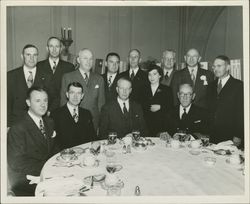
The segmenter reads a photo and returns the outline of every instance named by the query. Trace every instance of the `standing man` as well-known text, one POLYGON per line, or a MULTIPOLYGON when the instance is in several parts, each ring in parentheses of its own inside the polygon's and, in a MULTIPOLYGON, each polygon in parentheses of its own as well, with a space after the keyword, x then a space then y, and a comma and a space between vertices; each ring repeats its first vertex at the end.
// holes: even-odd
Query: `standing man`
POLYGON ((209 86, 208 94, 210 107, 210 112, 212 113, 212 117, 211 138, 212 142, 216 143, 227 140, 232 140, 235 145, 243 147, 244 141, 244 118, 243 109, 244 105, 243 96, 243 82, 234 78, 229 74, 230 66, 230 59, 226 56, 222 55, 215 58, 213 66, 214 73, 217 79, 209 86))
POLYGON ((162 59, 162 67, 164 74, 163 78, 161 82, 161 84, 165 85, 170 86, 173 76, 176 71, 176 52, 172 50, 167 50, 163 52, 162 59))
POLYGON ((55 124, 55 129, 57 133, 57 137, 56 138, 61 150, 67 148, 75 146, 92 141, 96 140, 95 132, 90 111, 79 107, 79 105, 84 96, 83 89, 82 85, 78 82, 73 82, 68 85, 66 94, 68 101, 64 106, 57 109, 51 112, 51 116, 54 120, 55 124))
POLYGON ((196 96, 194 100, 194 104, 201 107, 206 108, 207 108, 207 102, 206 98, 207 90, 208 85, 213 81, 213 75, 210 71, 202 69, 199 64, 201 57, 197 49, 191 48, 193 49, 188 50, 188 51, 184 57, 186 63, 186 67, 184 69, 177 71, 174 75, 172 80, 171 85, 173 91, 174 103, 176 105, 178 104, 178 100, 177 96, 178 88, 181 84, 186 83, 190 84, 194 87, 194 91, 196 94, 196 96))
POLYGON ((134 130, 139 130, 142 136, 146 137, 147 133, 142 109, 140 105, 130 99, 129 100, 129 96, 132 91, 132 85, 130 80, 125 78, 120 78, 117 82, 117 86, 116 88, 118 95, 117 99, 110 102, 104 105, 101 113, 100 128, 99 134, 101 138, 108 138, 109 132, 116 132, 118 137, 121 138, 130 133, 134 130))
POLYGON ((39 176, 43 166, 48 159, 56 153, 59 152, 55 144, 54 138, 56 134, 54 130, 54 125, 53 120, 44 115, 46 114, 48 105, 48 96, 45 90, 39 87, 33 86, 28 91, 26 102, 29 108, 28 112, 25 113, 23 117, 19 122, 12 126, 8 132, 7 141, 7 155, 9 180, 12 190, 16 196, 34 196, 36 184, 30 184, 26 177, 29 175, 35 176, 39 176))
POLYGON ((62 50, 62 44, 59 38, 55 37, 50 37, 47 41, 47 47, 46 47, 48 54, 48 58, 45 60, 38 62, 38 68, 39 68, 45 73, 51 76, 51 80, 49 90, 50 101, 49 102, 49 111, 51 111, 60 106, 60 93, 62 76, 66 73, 71 72, 75 70, 74 65, 59 58, 62 50))
POLYGON ((118 73, 120 60, 120 56, 116 53, 113 52, 109 53, 108 53, 105 64, 107 68, 106 72, 102 75, 104 80, 105 91, 105 95, 106 103, 113 100, 117 98, 116 85, 118 77, 118 73))
POLYGON ((66 104, 67 102, 66 94, 68 85, 72 82, 78 82, 82 85, 83 89, 83 93, 85 93, 84 98, 83 97, 81 104, 80 102, 80 107, 87 109, 90 111, 93 117, 93 121, 95 129, 97 130, 99 121, 99 117, 101 109, 105 102, 105 98, 104 83, 103 77, 91 71, 93 64, 93 54, 90 50, 85 48, 85 49, 80 50, 77 60, 80 65, 78 70, 65 74, 62 79, 61 94, 61 104, 62 106, 66 104))
POLYGON ((26 96, 28 89, 34 85, 37 86, 42 86, 45 88, 49 88, 50 76, 45 73, 41 72, 41 70, 37 68, 38 52, 38 48, 34 45, 28 44, 23 47, 21 56, 23 61, 23 66, 13 70, 7 72, 7 126, 10 127, 21 119, 26 113, 28 109, 26 102, 26 96))
POLYGON ((142 96, 144 87, 149 84, 147 73, 140 69, 139 64, 141 61, 141 54, 139 50, 137 49, 131 49, 128 56, 129 64, 129 69, 126 71, 119 74, 119 78, 123 77, 128 78, 132 81, 132 92, 130 96, 131 99, 140 104, 143 104, 142 96))

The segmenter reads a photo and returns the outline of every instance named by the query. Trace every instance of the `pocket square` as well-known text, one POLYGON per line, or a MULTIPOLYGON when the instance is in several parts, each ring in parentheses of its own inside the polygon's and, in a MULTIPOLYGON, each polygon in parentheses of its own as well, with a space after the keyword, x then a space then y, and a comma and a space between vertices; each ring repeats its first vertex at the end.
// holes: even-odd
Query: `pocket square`
POLYGON ((196 120, 198 121, 194 121, 194 123, 200 123, 202 121, 200 120, 196 120))
POLYGON ((136 118, 140 117, 138 116, 140 115, 135 115, 136 118))
POLYGON ((95 84, 95 89, 99 88, 99 87, 98 83, 96 86, 95 84))
POLYGON ((51 137, 52 138, 56 137, 56 131, 53 131, 53 133, 51 137))

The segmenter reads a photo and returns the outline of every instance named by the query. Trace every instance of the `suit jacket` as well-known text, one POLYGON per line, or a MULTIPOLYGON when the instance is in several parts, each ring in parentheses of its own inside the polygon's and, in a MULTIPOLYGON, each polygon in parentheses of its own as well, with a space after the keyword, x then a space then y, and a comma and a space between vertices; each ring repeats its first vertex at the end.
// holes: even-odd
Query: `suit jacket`
POLYGON ((75 70, 74 65, 71 63, 64 61, 60 59, 56 68, 54 75, 49 62, 49 58, 45 60, 41 61, 37 63, 38 68, 42 70, 42 72, 46 73, 47 75, 51 76, 51 79, 49 89, 49 111, 51 111, 59 107, 60 105, 60 95, 62 76, 66 73, 71 72, 75 70))
MULTIPOLYGON (((7 126, 10 127, 15 123, 19 121, 24 116, 28 109, 26 102, 28 87, 25 78, 23 67, 18 68, 7 72, 7 126)), ((41 86, 48 90, 50 81, 50 76, 45 73, 41 72, 41 70, 37 68, 33 86, 41 86)))
POLYGON ((176 106, 170 111, 168 113, 166 116, 166 124, 167 130, 169 134, 174 135, 178 130, 182 130, 186 131, 191 134, 196 133, 208 134, 209 132, 209 116, 207 110, 199 107, 193 104, 192 104, 185 120, 181 120, 180 118, 179 111, 180 105, 176 106))
MULTIPOLYGON (((134 78, 132 82, 132 93, 130 95, 130 99, 140 104, 143 104, 143 99, 142 101, 144 87, 149 84, 149 82, 148 78, 147 73, 142 70, 141 71, 140 67, 134 78)), ((120 73, 118 78, 127 77, 125 78, 130 78, 129 71, 128 69, 127 71, 120 73)))
POLYGON ((68 84, 72 82, 79 82, 83 87, 84 97, 81 103, 80 102, 80 107, 87 109, 90 111, 93 117, 93 123, 96 130, 98 126, 101 109, 105 102, 104 84, 103 77, 98 74, 91 72, 90 73, 89 79, 87 85, 82 76, 82 75, 79 70, 76 70, 76 71, 65 74, 62 79, 61 94, 61 106, 67 103, 66 93, 68 84))
POLYGON ((21 121, 15 125, 11 127, 8 133, 7 140, 7 156, 9 175, 10 182, 12 189, 16 195, 34 195, 35 185, 29 185, 25 175, 40 176, 41 169, 47 160, 56 153, 58 152, 58 150, 53 137, 54 127, 53 120, 47 117, 43 118, 47 139, 43 136, 40 130, 35 123, 28 113, 26 113, 21 121))
POLYGON ((117 100, 114 100, 109 103, 104 105, 101 114, 100 126, 99 133, 99 137, 103 139, 107 139, 109 131, 110 132, 116 132, 119 138, 123 137, 127 134, 132 132, 132 130, 140 130, 141 135, 143 136, 147 136, 147 132, 144 119, 143 116, 143 112, 141 106, 135 102, 131 101, 129 103, 129 110, 127 115, 123 114, 123 113, 117 100))
MULTIPOLYGON (((207 87, 214 79, 213 74, 211 71, 205 70, 199 67, 198 67, 196 79, 194 89, 194 91, 196 95, 194 100, 194 104, 201 107, 206 108, 208 106, 206 98, 207 91, 207 87), (205 80, 201 80, 202 76, 203 76, 207 79, 205 80)), ((174 100, 174 104, 176 105, 179 104, 178 98, 177 97, 177 93, 179 90, 179 85, 185 83, 193 84, 192 83, 192 82, 190 74, 188 69, 187 67, 185 68, 177 71, 174 75, 171 82, 171 86, 173 91, 174 100)))
POLYGON ((158 133, 163 131, 165 127, 164 119, 163 121, 162 118, 166 115, 169 110, 173 108, 173 100, 172 91, 170 87, 160 84, 157 89, 154 95, 152 94, 151 87, 150 85, 146 86, 144 92, 145 96, 144 97, 143 107, 145 120, 149 131, 149 135, 152 136, 156 136, 157 134, 158 133), (161 106, 161 108, 159 111, 153 112, 150 111, 150 106, 154 104, 157 104, 161 106))
POLYGON ((57 133, 57 135, 56 140, 59 145, 61 150, 67 148, 69 148, 75 146, 92 141, 96 140, 96 136, 92 120, 91 112, 87 110, 79 107, 79 118, 77 123, 76 124, 66 104, 64 106, 52 111, 50 116, 52 117, 55 123, 55 129, 57 133))
POLYGON ((243 96, 243 82, 234 78, 231 75, 229 79, 222 89, 218 95, 217 90, 218 79, 213 82, 208 88, 208 94, 209 108, 211 115, 212 122, 211 131, 211 140, 215 143, 227 140, 232 140, 234 136, 238 137, 244 140, 244 118, 243 109, 244 105, 243 96))
POLYGON ((164 77, 163 78, 161 82, 161 84, 168 86, 170 86, 174 73, 178 70, 174 69, 173 70, 170 75, 167 79, 164 77))
POLYGON ((108 85, 107 72, 102 75, 102 76, 104 80, 105 94, 106 103, 110 102, 111 101, 116 99, 117 97, 116 85, 117 83, 118 77, 118 73, 116 76, 114 80, 113 81, 112 85, 109 87, 108 85))

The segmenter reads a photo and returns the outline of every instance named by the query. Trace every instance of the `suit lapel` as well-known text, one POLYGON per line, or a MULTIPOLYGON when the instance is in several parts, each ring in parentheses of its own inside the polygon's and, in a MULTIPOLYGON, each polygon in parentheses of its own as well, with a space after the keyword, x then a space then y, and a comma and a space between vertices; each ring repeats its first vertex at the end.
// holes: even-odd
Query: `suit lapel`
POLYGON ((25 77, 24 72, 23 66, 22 68, 21 66, 20 73, 20 74, 16 75, 21 77, 16 78, 18 84, 19 83, 20 83, 20 87, 25 87, 27 91, 28 89, 28 88, 25 77))
MULTIPOLYGON (((232 83, 232 77, 230 76, 228 80, 221 90, 219 94, 220 96, 227 92, 230 92, 230 88, 232 83)), ((218 79, 216 85, 216 91, 217 89, 218 83, 218 79)))

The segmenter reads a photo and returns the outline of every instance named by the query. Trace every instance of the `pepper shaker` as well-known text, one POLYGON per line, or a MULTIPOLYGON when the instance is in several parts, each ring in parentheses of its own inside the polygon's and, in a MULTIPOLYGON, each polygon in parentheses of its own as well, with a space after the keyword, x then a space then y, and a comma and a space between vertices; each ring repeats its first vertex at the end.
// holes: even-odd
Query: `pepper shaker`
POLYGON ((140 196, 141 194, 139 186, 136 186, 135 190, 135 194, 136 196, 140 196))

